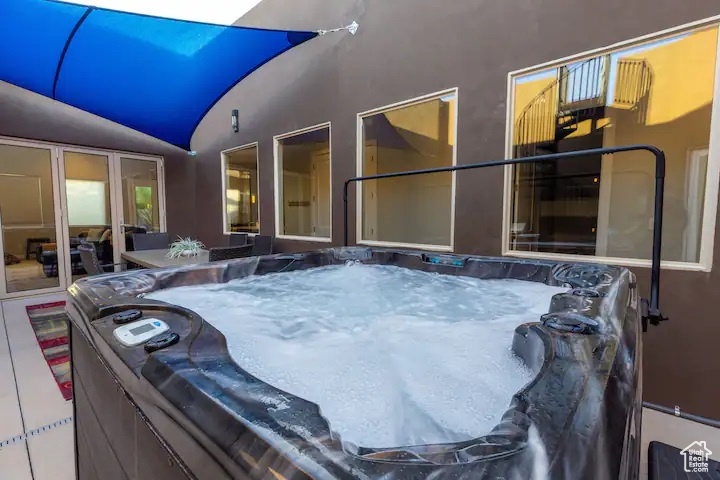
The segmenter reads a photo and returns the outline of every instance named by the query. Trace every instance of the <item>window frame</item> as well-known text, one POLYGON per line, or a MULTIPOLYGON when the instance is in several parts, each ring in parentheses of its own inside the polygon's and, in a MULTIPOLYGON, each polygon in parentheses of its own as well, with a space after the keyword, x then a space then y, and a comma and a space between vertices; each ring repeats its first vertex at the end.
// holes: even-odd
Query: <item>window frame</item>
MULTIPOLYGON (((459 95, 459 87, 454 87, 398 102, 378 107, 358 113, 356 117, 356 175, 359 177, 363 175, 364 146, 363 129, 363 119, 370 116, 419 104, 451 95, 455 97, 454 127, 453 132, 454 139, 452 159, 452 167, 457 165, 459 95)), ((356 200, 355 214, 356 218, 356 229, 355 240, 356 244, 369 246, 416 249, 443 252, 454 252, 455 248, 456 181, 456 172, 452 171, 451 176, 450 240, 450 245, 439 245, 373 240, 366 240, 362 238, 363 231, 362 222, 363 191, 362 182, 355 182, 356 200)))
POLYGON ((275 237, 279 239, 314 242, 331 243, 333 232, 333 165, 332 142, 332 126, 330 121, 299 129, 273 136, 273 158, 274 180, 274 189, 275 237), (280 183, 280 178, 282 173, 279 168, 280 150, 280 141, 284 139, 311 132, 320 130, 328 128, 328 144, 329 170, 329 199, 330 231, 328 236, 314 236, 281 234, 280 215, 280 198, 281 194, 280 183))
MULTIPOLYGON (((662 269, 711 272, 712 268, 718 200, 718 189, 720 181, 720 132, 718 128, 720 124, 720 15, 700 20, 609 45, 514 71, 508 73, 507 83, 505 144, 505 158, 513 158, 515 79, 530 74, 610 53, 630 47, 635 47, 685 33, 689 33, 715 27, 718 31, 718 40, 715 56, 715 66, 713 92, 713 101, 711 109, 710 134, 708 140, 708 159, 700 236, 701 236, 699 260, 695 262, 673 261, 661 261, 662 269)), ((514 165, 505 165, 504 170, 502 244, 501 255, 522 258, 622 265, 632 267, 651 267, 651 259, 645 259, 542 252, 531 252, 512 250, 510 243, 510 229, 512 224, 513 178, 514 165)))
POLYGON ((259 143, 256 141, 221 151, 221 182, 222 188, 221 192, 222 196, 222 227, 224 235, 245 235, 252 236, 259 235, 261 227, 260 216, 261 205, 260 202, 260 173, 259 150, 259 143), (258 206, 258 224, 259 222, 258 232, 232 232, 228 230, 227 213, 227 188, 226 171, 228 155, 234 152, 251 148, 256 148, 256 168, 257 184, 258 188, 256 201, 258 206))

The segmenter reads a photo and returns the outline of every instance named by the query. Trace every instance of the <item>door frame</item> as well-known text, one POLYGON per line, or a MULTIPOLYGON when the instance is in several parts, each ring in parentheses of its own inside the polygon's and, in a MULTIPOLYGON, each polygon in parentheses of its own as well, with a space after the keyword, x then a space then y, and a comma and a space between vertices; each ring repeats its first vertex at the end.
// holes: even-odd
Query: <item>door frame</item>
POLYGON ((683 236, 683 255, 690 258, 699 256, 701 245, 698 245, 698 240, 702 241, 702 232, 704 201, 703 195, 698 195, 698 191, 694 189, 699 183, 701 178, 705 181, 703 190, 707 190, 707 171, 710 167, 709 146, 690 148, 687 152, 685 174, 686 181, 685 188, 685 205, 687 217, 687 222, 683 236), (700 167, 702 157, 705 157, 705 175, 701 174, 700 167))
MULTIPOLYGON (((61 206, 63 222, 62 226, 64 238, 63 245, 63 257, 66 264, 66 283, 68 286, 73 283, 69 241, 70 240, 69 227, 69 216, 67 208, 66 175, 64 154, 67 152, 101 156, 107 158, 108 175, 107 179, 110 196, 110 212, 111 220, 110 224, 113 238, 118 238, 119 226, 117 219, 117 206, 113 184, 114 180, 112 174, 113 152, 109 151, 70 146, 60 146, 58 149, 58 161, 59 181, 61 189, 61 206)), ((118 246, 118 242, 113 242, 113 255, 114 263, 119 263, 120 259, 120 251, 118 246)))
MULTIPOLYGON (((0 144, 21 147, 40 149, 50 151, 51 181, 53 192, 53 215, 56 239, 58 264, 58 286, 14 292, 7 292, 5 265, 0 270, 0 296, 2 300, 27 296, 61 292, 68 288, 66 281, 65 240, 61 205, 60 194, 58 159, 58 146, 54 144, 0 137, 0 144)), ((4 257, 4 236, 2 232, 2 217, 0 213, 0 256, 4 257)))
POLYGON ((110 152, 112 156, 111 178, 115 179, 112 183, 111 188, 115 189, 114 196, 116 199, 117 214, 113 221, 117 221, 118 231, 118 238, 123 240, 115 242, 118 246, 118 262, 121 258, 122 254, 126 252, 126 242, 124 241, 125 229, 125 224, 124 211, 122 203, 123 198, 122 171, 122 158, 145 161, 152 161, 156 163, 157 180, 158 190, 158 202, 159 226, 160 232, 167 232, 164 164, 163 157, 148 155, 114 151, 110 152))
MULTIPOLYGON (((320 229, 318 220, 320 216, 318 211, 320 203, 319 198, 320 185, 317 168, 318 164, 327 162, 328 166, 328 175, 331 180, 331 172, 330 149, 324 149, 324 150, 313 152, 311 156, 311 166, 312 170, 311 177, 311 222, 314 234, 320 229)), ((328 234, 326 238, 332 238, 332 221, 331 210, 332 198, 330 190, 332 181, 330 181, 328 186, 329 208, 329 215, 327 229, 328 234)))

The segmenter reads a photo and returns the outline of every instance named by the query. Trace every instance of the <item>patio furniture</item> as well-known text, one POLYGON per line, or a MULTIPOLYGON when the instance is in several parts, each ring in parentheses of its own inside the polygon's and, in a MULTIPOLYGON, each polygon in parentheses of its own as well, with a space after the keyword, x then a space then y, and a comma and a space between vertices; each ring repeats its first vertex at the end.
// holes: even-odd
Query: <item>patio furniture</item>
POLYGON ((125 261, 147 268, 157 268, 175 266, 185 266, 189 265, 209 262, 209 251, 203 249, 197 256, 189 257, 167 258, 168 248, 161 249, 123 252, 122 257, 125 261))
MULTIPOLYGON (((35 260, 42 265, 43 272, 47 278, 58 277, 58 268, 57 245, 55 242, 45 243, 37 247, 35 260)), ((69 252, 70 254, 70 265, 72 274, 76 275, 84 273, 81 260, 80 254, 75 248, 71 248, 69 252)))
POLYGON ((248 239, 248 234, 243 233, 237 234, 239 233, 234 233, 229 235, 228 244, 230 246, 240 246, 249 244, 248 239))
POLYGON ((102 264, 98 258, 97 252, 94 244, 86 241, 81 241, 77 247, 77 251, 81 260, 82 266, 88 275, 95 275, 113 271, 113 267, 117 265, 123 266, 125 264, 102 264))
POLYGON ((104 271, 98 259, 95 248, 92 244, 85 242, 81 242, 77 249, 81 258, 82 263, 85 270, 88 275, 94 275, 104 273, 104 271))
POLYGON ((26 255, 25 260, 29 260, 34 252, 36 252, 38 246, 51 242, 50 238, 46 237, 39 237, 35 238, 27 238, 26 243, 26 255))
POLYGON ((109 225, 92 228, 79 232, 76 237, 70 237, 69 242, 71 250, 75 249, 83 241, 94 245, 98 258, 101 264, 112 264, 114 260, 113 248, 111 243, 112 229, 109 225))
POLYGON ((267 255, 272 254, 273 246, 273 237, 268 235, 255 235, 253 243, 253 255, 258 256, 263 255, 267 255))
POLYGON ((133 247, 134 251, 150 250, 165 249, 169 247, 170 243, 169 233, 132 233, 133 247))
POLYGON ((209 262, 247 257, 252 256, 254 247, 253 245, 239 245, 241 246, 227 247, 219 247, 211 248, 209 252, 209 262))
POLYGON ((694 442, 683 450, 657 441, 650 441, 648 449, 648 480, 706 479, 711 480, 720 478, 720 462, 710 459, 704 456, 712 454, 708 449, 705 441, 700 442, 698 441, 694 442), (691 455, 696 457, 705 458, 705 462, 707 469, 706 474, 694 473, 688 473, 685 462, 686 455, 691 455), (686 451, 692 449, 692 453, 686 451))

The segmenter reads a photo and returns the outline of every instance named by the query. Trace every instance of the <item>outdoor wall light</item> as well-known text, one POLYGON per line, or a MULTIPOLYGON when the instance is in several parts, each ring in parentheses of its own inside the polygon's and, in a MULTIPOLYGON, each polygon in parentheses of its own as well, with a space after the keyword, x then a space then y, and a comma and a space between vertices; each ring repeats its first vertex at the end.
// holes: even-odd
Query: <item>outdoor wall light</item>
POLYGON ((238 125, 239 119, 239 111, 235 108, 232 112, 231 116, 231 120, 233 131, 237 133, 239 130, 239 123, 238 125))

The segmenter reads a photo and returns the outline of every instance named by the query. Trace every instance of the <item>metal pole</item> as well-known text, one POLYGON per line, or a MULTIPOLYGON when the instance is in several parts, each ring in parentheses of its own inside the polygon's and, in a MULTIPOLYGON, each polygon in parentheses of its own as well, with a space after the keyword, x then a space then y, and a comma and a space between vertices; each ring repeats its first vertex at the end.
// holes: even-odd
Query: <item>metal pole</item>
POLYGON ((348 247, 348 188, 351 180, 349 180, 344 183, 343 194, 343 200, 344 216, 343 220, 344 224, 343 226, 344 236, 344 246, 348 247))
POLYGON ((663 218, 665 165, 665 156, 663 151, 655 152, 656 158, 655 200, 654 205, 653 236, 653 241, 650 295, 649 316, 651 320, 656 318, 655 322, 662 320, 659 308, 660 269, 661 261, 662 226, 663 218))
POLYGON ((592 149, 500 160, 477 163, 391 173, 356 177, 345 180, 343 192, 344 214, 344 246, 348 246, 348 187, 352 183, 378 179, 457 171, 498 166, 555 161, 565 159, 624 152, 645 150, 654 154, 656 163, 656 172, 652 256, 650 296, 648 316, 652 323, 656 323, 663 319, 659 309, 659 293, 664 190, 665 164, 665 156, 663 151, 651 145, 643 144, 592 149))

